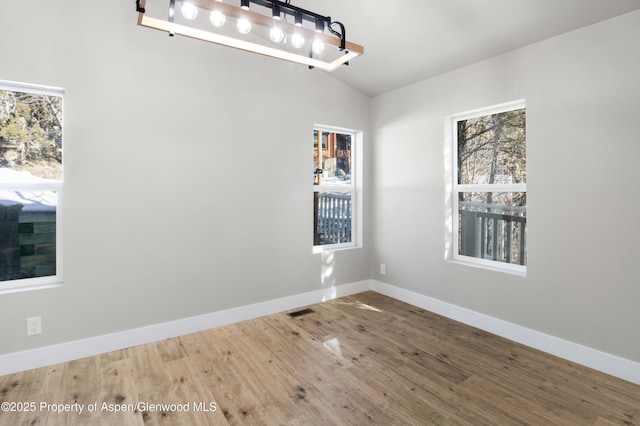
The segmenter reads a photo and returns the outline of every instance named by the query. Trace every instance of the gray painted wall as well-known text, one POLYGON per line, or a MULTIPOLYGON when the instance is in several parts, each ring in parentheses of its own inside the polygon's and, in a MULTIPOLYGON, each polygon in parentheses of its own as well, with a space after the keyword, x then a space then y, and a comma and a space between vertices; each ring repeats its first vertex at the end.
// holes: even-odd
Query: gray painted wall
POLYGON ((372 167, 372 278, 558 337, 640 362, 640 289, 637 270, 640 229, 637 225, 640 206, 635 185, 640 181, 640 141, 638 122, 640 115, 640 12, 634 12, 506 54, 372 99, 373 152, 372 167), (445 262, 444 116, 522 98, 527 101, 528 211, 528 276, 524 278, 445 262), (378 275, 378 263, 386 263, 386 276, 378 275))
MULTIPOLYGON (((313 124, 319 123, 363 130, 367 138, 369 122, 369 99, 321 71, 178 37, 171 39, 166 34, 136 26, 135 2, 82 2, 69 1, 3 2, 0 8, 0 79, 65 87, 64 145, 65 187, 64 222, 64 284, 61 288, 0 295, 0 353, 9 353, 236 307, 369 278, 369 249, 337 252, 332 258, 312 254, 313 124), (26 317, 42 315, 43 335, 26 338, 26 317)), ((369 246, 366 226, 364 241, 369 246)))

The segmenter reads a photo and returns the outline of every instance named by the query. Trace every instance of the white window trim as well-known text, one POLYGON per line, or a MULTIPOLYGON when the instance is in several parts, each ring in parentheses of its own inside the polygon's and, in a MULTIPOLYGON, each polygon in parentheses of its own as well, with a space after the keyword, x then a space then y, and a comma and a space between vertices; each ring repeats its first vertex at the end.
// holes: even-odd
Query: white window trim
MULTIPOLYGON (((21 190, 46 191, 55 191, 57 195, 56 216, 56 274, 43 277, 27 278, 5 281, 0 282, 0 294, 56 287, 61 286, 63 281, 62 269, 63 263, 63 190, 64 174, 62 179, 58 181, 53 180, 44 182, 0 182, 0 190, 6 190, 10 191, 21 190)), ((0 90, 39 94, 50 96, 64 97, 64 89, 62 88, 9 81, 0 80, 0 90)), ((64 111, 62 120, 63 124, 63 136, 64 134, 64 111)))
POLYGON ((445 208, 445 260, 449 262, 526 277, 527 266, 508 263, 462 255, 458 253, 458 238, 459 224, 457 219, 459 214, 457 201, 459 192, 526 192, 526 184, 482 184, 462 185, 457 183, 457 160, 458 156, 457 147, 457 122, 463 120, 520 109, 526 108, 525 98, 518 100, 481 108, 444 117, 445 135, 445 187, 446 191, 445 208))
MULTIPOLYGON (((312 129, 324 132, 333 133, 348 134, 352 136, 352 140, 351 151, 353 168, 350 185, 339 186, 333 185, 328 186, 322 185, 313 185, 313 192, 351 192, 352 224, 352 228, 351 242, 334 244, 314 245, 312 250, 314 254, 340 250, 358 248, 362 247, 362 224, 363 220, 362 209, 362 187, 363 177, 362 166, 363 132, 359 130, 316 124, 312 129)), ((315 170, 315 163, 313 167, 315 170)))

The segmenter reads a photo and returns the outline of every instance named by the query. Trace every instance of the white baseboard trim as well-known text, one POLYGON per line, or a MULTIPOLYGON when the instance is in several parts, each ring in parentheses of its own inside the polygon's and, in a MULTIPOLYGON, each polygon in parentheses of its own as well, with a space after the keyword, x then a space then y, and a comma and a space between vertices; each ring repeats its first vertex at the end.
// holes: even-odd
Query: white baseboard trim
POLYGON ((45 347, 0 355, 0 376, 91 356, 191 333, 293 309, 365 291, 371 290, 517 342, 634 383, 640 384, 640 363, 629 360, 530 329, 430 297, 374 280, 366 280, 357 282, 299 294, 277 299, 182 319, 45 347))
POLYGON ((562 358, 628 381, 640 385, 640 363, 623 358, 565 340, 474 311, 417 293, 374 280, 371 280, 371 290, 480 329, 562 358))
POLYGON ((0 355, 0 376, 92 356, 195 332, 289 310, 369 290, 371 286, 370 280, 356 282, 272 300, 182 319, 94 337, 34 349, 0 355))

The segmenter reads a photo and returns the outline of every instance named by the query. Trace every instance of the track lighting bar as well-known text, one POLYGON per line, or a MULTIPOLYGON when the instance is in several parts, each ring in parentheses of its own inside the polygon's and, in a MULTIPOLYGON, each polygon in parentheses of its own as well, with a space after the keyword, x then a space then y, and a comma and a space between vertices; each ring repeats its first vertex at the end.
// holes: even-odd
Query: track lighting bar
POLYGON ((331 23, 331 18, 329 17, 320 15, 315 13, 295 6, 289 3, 284 2, 277 0, 247 0, 251 3, 254 3, 263 7, 270 8, 274 5, 278 5, 282 13, 285 13, 289 15, 294 16, 298 14, 305 20, 312 22, 316 22, 316 20, 320 20, 323 22, 331 23))
POLYGON ((364 54, 364 47, 347 41, 344 25, 325 16, 309 11, 279 0, 229 0, 239 2, 239 7, 219 0, 168 0, 169 6, 168 14, 166 8, 167 0, 136 0, 136 10, 138 14, 138 25, 167 32, 171 36, 178 35, 307 65, 311 68, 318 68, 328 71, 333 71, 358 56, 364 54), (251 34, 253 24, 270 32, 268 37, 262 37, 251 34), (221 29, 228 18, 233 19, 237 28, 237 32, 221 29), (199 15, 198 11, 207 13, 209 17, 206 27, 196 19, 199 15), (155 3, 159 4, 152 14, 150 6, 155 3), (326 51, 325 46, 333 46, 336 50, 326 51), (251 7, 251 3, 259 6, 255 11, 251 7), (258 13, 257 9, 269 14, 258 13), (323 33, 326 28, 329 34, 323 33))

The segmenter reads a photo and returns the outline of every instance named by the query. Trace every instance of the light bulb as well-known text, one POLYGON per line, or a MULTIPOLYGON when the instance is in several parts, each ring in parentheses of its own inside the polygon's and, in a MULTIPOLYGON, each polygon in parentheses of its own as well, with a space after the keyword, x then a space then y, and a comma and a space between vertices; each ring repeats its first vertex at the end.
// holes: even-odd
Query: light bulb
POLYGON ((211 22, 215 27, 219 27, 223 26, 226 21, 226 18, 224 14, 218 10, 215 10, 210 13, 210 20, 211 22))
POLYGON ((303 37, 300 34, 296 33, 292 35, 291 42, 291 43, 294 48, 300 48, 304 45, 305 41, 303 37))
POLYGON ((237 28, 240 33, 244 34, 248 34, 251 30, 251 23, 248 19, 244 18, 240 18, 237 22, 237 28))
POLYGON ((183 2, 181 8, 181 12, 184 18, 188 20, 193 20, 197 17, 198 13, 198 11, 197 7, 192 4, 188 2, 183 2))
POLYGON ((323 53, 325 49, 325 46, 323 42, 319 40, 314 40, 312 44, 312 52, 319 55, 323 53))
POLYGON ((283 40, 285 35, 284 35, 283 31, 276 27, 273 27, 270 31, 270 38, 273 42, 278 43, 282 41, 283 40))

